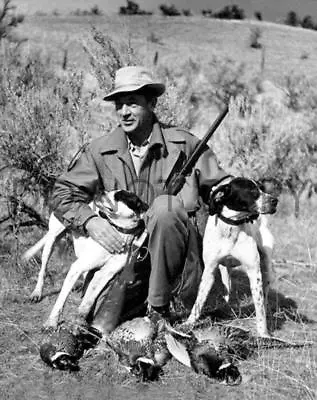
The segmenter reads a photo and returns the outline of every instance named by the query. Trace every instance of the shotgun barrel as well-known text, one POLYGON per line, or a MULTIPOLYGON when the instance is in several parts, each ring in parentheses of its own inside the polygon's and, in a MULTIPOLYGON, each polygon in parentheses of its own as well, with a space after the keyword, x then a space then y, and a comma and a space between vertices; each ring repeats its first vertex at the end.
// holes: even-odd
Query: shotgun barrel
POLYGON ((194 166, 201 155, 204 151, 207 144, 211 137, 225 118, 229 110, 228 103, 224 108, 210 127, 205 135, 198 144, 193 152, 185 163, 182 167, 180 171, 175 174, 171 176, 170 180, 166 181, 166 186, 168 194, 177 195, 182 188, 185 182, 186 176, 191 173, 194 166))

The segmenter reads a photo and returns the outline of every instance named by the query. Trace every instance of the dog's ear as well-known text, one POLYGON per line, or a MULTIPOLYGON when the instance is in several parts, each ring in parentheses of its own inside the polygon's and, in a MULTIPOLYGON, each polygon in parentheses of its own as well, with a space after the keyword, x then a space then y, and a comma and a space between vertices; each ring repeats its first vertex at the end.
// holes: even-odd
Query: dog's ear
POLYGON ((148 205, 139 198, 135 193, 124 190, 119 190, 119 191, 115 193, 114 198, 117 201, 121 201, 129 207, 130 209, 139 214, 141 214, 147 211, 148 207, 148 205))
POLYGON ((224 205, 226 200, 230 194, 231 192, 231 188, 229 184, 218 187, 215 191, 211 193, 209 203, 209 215, 214 215, 220 213, 224 205))

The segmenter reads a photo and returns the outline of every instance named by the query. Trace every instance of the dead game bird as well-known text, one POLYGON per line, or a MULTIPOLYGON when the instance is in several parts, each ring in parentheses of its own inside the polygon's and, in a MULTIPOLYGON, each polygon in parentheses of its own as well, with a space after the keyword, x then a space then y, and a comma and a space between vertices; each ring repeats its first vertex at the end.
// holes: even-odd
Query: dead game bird
POLYGON ((165 339, 163 335, 163 331, 160 323, 156 324, 147 317, 139 317, 129 321, 124 322, 105 338, 108 345, 119 356, 119 361, 129 369, 129 371, 135 375, 143 381, 156 380, 162 371, 162 368, 171 357, 170 353, 167 349, 165 339))
POLYGON ((224 339, 220 336, 215 339, 204 340, 197 335, 196 332, 188 327, 180 326, 167 332, 165 336, 167 347, 170 352, 179 362, 192 369, 199 374, 203 374, 219 382, 228 385, 237 385, 241 383, 242 378, 238 369, 235 363, 231 348, 225 343, 224 339))
POLYGON ((40 347, 40 357, 49 366, 56 369, 72 371, 78 371, 79 367, 78 363, 80 358, 83 354, 84 348, 82 344, 72 332, 65 327, 61 327, 60 330, 48 332, 45 337, 40 347))

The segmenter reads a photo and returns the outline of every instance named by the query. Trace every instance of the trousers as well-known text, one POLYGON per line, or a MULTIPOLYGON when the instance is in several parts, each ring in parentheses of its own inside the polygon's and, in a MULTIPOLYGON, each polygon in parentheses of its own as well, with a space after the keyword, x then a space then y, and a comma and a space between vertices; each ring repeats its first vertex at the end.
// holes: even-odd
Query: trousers
POLYGON ((128 315, 132 308, 147 303, 152 306, 157 307, 168 305, 173 296, 178 296, 186 308, 190 308, 195 300, 203 268, 199 243, 198 232, 184 208, 181 200, 174 196, 162 195, 155 199, 145 216, 145 222, 148 233, 147 247, 148 253, 144 260, 133 265, 133 279, 129 273, 129 282, 125 282, 125 271, 107 288, 100 294, 96 306, 91 315, 92 325, 104 331, 111 331, 117 325, 124 315, 128 315))

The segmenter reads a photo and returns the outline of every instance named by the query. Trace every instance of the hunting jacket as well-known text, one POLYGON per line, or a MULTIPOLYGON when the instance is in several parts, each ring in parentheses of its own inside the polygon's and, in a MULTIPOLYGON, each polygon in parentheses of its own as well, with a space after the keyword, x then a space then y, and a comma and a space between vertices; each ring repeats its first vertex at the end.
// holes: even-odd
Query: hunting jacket
MULTIPOLYGON (((55 214, 66 227, 84 232, 85 223, 96 215, 88 205, 92 200, 97 191, 104 190, 108 191, 122 189, 134 192, 144 201, 150 205, 157 196, 166 193, 165 183, 170 176, 180 169, 186 159, 190 156, 198 142, 198 138, 182 129, 174 128, 165 128, 155 118, 147 154, 141 165, 139 176, 137 176, 129 150, 125 132, 119 127, 107 136, 103 136, 92 141, 70 165, 67 172, 57 179, 52 198, 52 208, 55 214)), ((192 172, 186 179, 185 185, 178 195, 182 200, 188 213, 194 213, 199 207, 199 195, 207 202, 210 189, 217 181, 227 175, 220 167, 214 154, 210 148, 206 146, 205 150, 195 166, 192 172)))

